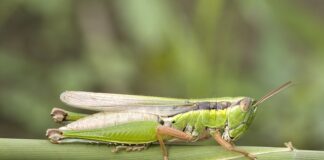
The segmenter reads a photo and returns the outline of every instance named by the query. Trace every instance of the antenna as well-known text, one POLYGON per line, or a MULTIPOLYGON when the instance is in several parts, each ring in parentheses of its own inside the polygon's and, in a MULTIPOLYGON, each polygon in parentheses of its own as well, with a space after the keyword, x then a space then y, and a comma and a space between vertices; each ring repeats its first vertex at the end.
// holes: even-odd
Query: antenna
POLYGON ((286 89, 292 85, 293 85, 292 81, 289 81, 287 82, 275 89, 269 92, 254 103, 253 106, 256 106, 262 103, 266 100, 275 95, 279 93, 285 89, 286 89))

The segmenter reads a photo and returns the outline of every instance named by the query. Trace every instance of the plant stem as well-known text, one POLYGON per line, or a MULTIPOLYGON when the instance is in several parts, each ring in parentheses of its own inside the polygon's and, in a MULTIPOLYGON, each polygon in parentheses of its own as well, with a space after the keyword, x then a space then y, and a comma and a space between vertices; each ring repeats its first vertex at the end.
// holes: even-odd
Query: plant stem
MULTIPOLYGON (((48 140, 28 139, 14 139, 0 138, 0 159, 22 159, 29 160, 45 159, 49 160, 56 159, 67 159, 71 160, 76 159, 80 160, 83 159, 146 159, 162 159, 162 155, 158 145, 152 145, 146 150, 138 152, 128 152, 122 151, 119 153, 112 153, 110 150, 114 147, 105 145, 85 144, 51 144, 48 140)), ((239 154, 227 151, 218 146, 210 145, 168 145, 170 160, 175 159, 245 159, 239 154)), ((307 159, 324 159, 324 152, 318 151, 296 150, 292 151, 288 148, 264 147, 239 147, 244 149, 257 156, 259 160, 264 159, 276 160, 279 159, 296 159, 300 158, 307 159)))

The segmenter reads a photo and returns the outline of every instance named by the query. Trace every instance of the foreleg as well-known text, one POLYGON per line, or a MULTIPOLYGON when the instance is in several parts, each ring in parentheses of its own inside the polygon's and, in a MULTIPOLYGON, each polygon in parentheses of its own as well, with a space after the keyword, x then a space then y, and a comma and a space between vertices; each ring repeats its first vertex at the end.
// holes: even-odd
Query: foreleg
POLYGON ((213 138, 224 148, 227 150, 240 153, 244 155, 246 157, 252 160, 256 160, 256 157, 246 151, 236 148, 234 145, 228 142, 222 138, 222 135, 219 130, 216 130, 214 134, 213 133, 213 138))

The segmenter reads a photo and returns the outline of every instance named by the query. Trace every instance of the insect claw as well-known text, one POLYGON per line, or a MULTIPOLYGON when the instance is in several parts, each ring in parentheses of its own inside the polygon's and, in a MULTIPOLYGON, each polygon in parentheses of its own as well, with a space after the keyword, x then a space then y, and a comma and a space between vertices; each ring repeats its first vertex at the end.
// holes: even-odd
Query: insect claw
POLYGON ((287 142, 284 143, 284 145, 289 149, 291 150, 289 151, 293 151, 297 149, 293 146, 293 145, 291 141, 287 142))
POLYGON ((257 160, 257 157, 249 153, 247 156, 249 159, 253 160, 257 160))
POLYGON ((116 153, 119 151, 115 148, 114 148, 110 150, 112 151, 110 152, 116 153))
POLYGON ((120 151, 121 149, 120 150, 119 146, 114 146, 116 147, 112 149, 111 152, 116 153, 120 151))

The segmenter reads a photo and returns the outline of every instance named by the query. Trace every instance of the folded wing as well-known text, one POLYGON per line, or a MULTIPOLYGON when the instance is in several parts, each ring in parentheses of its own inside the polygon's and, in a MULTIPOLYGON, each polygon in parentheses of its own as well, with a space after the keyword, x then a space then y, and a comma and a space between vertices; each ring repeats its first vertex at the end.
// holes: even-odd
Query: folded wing
POLYGON ((61 101, 73 107, 91 110, 98 111, 121 112, 121 111, 130 112, 149 113, 158 115, 163 116, 171 116, 176 114, 181 113, 195 109, 195 105, 188 100, 184 99, 169 98, 161 97, 144 96, 132 95, 119 94, 101 93, 88 92, 78 91, 64 91, 60 96, 61 101))

